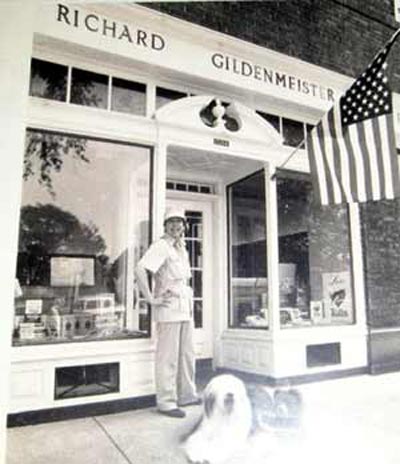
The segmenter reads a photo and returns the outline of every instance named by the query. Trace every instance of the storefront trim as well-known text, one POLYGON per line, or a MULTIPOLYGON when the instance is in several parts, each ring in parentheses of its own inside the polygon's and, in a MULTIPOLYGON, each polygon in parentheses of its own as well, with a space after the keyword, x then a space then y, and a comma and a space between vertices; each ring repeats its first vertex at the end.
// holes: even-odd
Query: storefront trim
POLYGON ((239 370, 223 368, 217 368, 217 372, 222 374, 225 373, 231 373, 241 378, 247 382, 253 382, 277 387, 281 386, 284 387, 298 385, 315 382, 344 378, 366 374, 368 373, 368 367, 360 367, 358 368, 340 370, 334 370, 323 372, 286 377, 275 378, 267 375, 263 375, 246 372, 239 370))

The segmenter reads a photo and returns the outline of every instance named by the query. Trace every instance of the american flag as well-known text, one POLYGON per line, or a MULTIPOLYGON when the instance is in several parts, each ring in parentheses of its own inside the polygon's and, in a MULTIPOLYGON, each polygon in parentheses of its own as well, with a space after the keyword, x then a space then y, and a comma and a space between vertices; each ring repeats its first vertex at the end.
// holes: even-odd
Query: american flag
POLYGON ((322 205, 358 202, 364 202, 370 200, 391 199, 400 196, 399 176, 394 127, 392 96, 385 73, 387 56, 400 31, 400 28, 379 52, 369 66, 307 136, 307 146, 311 173, 316 200, 322 205))

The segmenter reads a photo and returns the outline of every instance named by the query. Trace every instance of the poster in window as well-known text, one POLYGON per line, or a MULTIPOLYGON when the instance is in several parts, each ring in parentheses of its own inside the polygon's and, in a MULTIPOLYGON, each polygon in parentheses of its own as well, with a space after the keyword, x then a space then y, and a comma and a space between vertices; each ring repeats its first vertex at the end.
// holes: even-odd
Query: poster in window
POLYGON ((64 286, 92 286, 95 284, 94 280, 94 259, 90 257, 52 256, 51 259, 51 286, 59 287, 64 286))
POLYGON ((349 323, 353 321, 353 316, 352 311, 353 305, 352 301, 351 280, 350 272, 344 271, 346 272, 327 273, 323 274, 323 283, 324 309, 326 314, 332 323, 337 322, 345 322, 349 323))

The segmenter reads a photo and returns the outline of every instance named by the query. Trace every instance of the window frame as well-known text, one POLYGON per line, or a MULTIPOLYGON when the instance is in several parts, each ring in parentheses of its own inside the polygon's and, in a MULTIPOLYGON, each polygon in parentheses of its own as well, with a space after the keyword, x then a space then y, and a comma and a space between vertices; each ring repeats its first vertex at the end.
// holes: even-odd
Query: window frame
MULTIPOLYGON (((28 131, 68 137, 79 137, 96 142, 143 148, 148 150, 149 160, 149 187, 148 216, 149 220, 148 239, 147 248, 153 240, 154 224, 153 216, 155 197, 155 187, 154 183, 155 175, 154 169, 155 163, 155 146, 148 144, 121 140, 111 137, 92 135, 87 135, 78 132, 71 129, 65 130, 42 129, 29 124, 25 128, 26 135, 28 131)), ((15 348, 28 348, 32 346, 50 346, 63 344, 88 343, 98 343, 110 341, 129 340, 143 340, 152 338, 152 313, 151 306, 146 303, 148 318, 148 327, 143 336, 139 337, 132 335, 127 335, 123 337, 95 338, 88 340, 83 340, 77 339, 53 341, 49 342, 45 339, 38 341, 33 341, 27 340, 24 342, 16 342, 12 333, 12 346, 15 348)), ((138 312, 137 316, 139 317, 141 298, 137 298, 135 303, 130 310, 138 312)), ((14 303, 13 317, 16 317, 16 308, 14 303)), ((127 293, 130 290, 134 291, 134 285, 132 281, 132 289, 127 289, 127 293)), ((16 259, 17 262, 19 251, 19 241, 16 259)), ((21 179, 21 188, 23 188, 23 179, 21 179)), ((18 227, 21 224, 19 220, 18 227)), ((22 205, 18 207, 21 209, 22 205)), ((134 296, 132 300, 134 303, 134 296)))

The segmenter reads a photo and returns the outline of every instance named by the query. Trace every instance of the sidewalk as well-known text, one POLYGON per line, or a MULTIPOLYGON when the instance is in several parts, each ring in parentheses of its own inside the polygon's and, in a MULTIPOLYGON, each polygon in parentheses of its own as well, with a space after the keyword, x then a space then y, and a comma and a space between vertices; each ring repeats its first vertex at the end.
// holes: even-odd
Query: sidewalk
MULTIPOLYGON (((400 372, 378 376, 361 376, 302 385, 297 388, 303 393, 304 409, 303 425, 299 430, 290 432, 274 431, 260 433, 252 437, 247 447, 241 454, 234 457, 227 464, 254 464, 258 462, 276 464, 302 463, 311 464, 344 464, 354 462, 388 464, 399 464, 400 457, 400 372)), ((152 463, 183 464, 185 459, 179 447, 179 438, 194 423, 201 412, 201 406, 186 407, 187 415, 186 419, 173 419, 157 414, 154 408, 74 420, 8 429, 7 464, 148 464, 152 463)))

